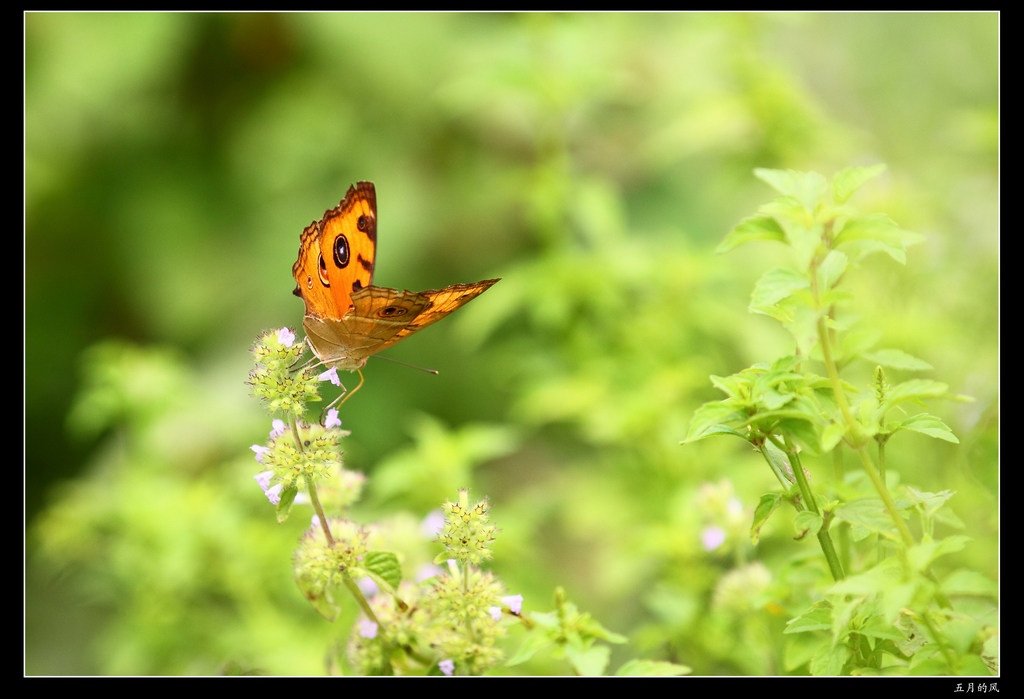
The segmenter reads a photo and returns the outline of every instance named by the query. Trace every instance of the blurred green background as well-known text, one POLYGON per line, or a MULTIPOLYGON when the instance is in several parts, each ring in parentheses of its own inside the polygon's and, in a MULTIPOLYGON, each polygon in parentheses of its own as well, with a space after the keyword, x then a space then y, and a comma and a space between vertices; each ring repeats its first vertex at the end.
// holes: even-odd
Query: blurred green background
MULTIPOLYGON (((361 179, 375 182, 380 216, 376 284, 418 290, 498 276, 504 280, 457 314, 386 353, 441 372, 437 377, 371 359, 364 388, 343 409, 348 467, 369 475, 361 520, 389 522, 415 540, 417 521, 464 485, 491 498, 500 535, 493 567, 532 610, 550 610, 554 585, 631 643, 614 649, 612 669, 632 657, 669 658, 704 674, 774 674, 786 671, 777 644, 787 615, 722 605, 720 581, 739 565, 760 560, 784 599, 785 571, 814 550, 774 519, 756 550, 743 538, 746 516, 721 551, 705 552, 699 535, 717 511, 708 501, 737 499, 748 516, 761 493, 776 485, 760 458, 730 439, 679 447, 694 408, 719 396, 707 380, 789 352, 787 336, 771 320, 745 311, 753 283, 769 267, 787 262, 786 249, 758 243, 718 257, 712 251, 729 228, 774 194, 751 175, 755 166, 821 171, 885 162, 890 170, 853 201, 927 237, 902 266, 876 255, 849 278, 855 309, 883 340, 933 364, 932 377, 977 400, 931 406, 962 440, 957 446, 912 435, 892 442, 889 468, 925 490, 955 489, 953 505, 975 542, 953 562, 998 579, 998 14, 412 14, 29 14, 25 16, 26 673, 31 674, 204 674, 236 671, 299 674, 323 672, 326 649, 345 639, 351 616, 332 625, 315 616, 291 581, 290 554, 306 515, 279 526, 251 477, 257 469, 248 445, 265 441, 269 421, 245 386, 253 340, 263 329, 301 325, 302 302, 290 293, 299 233, 361 179)), ((540 660, 514 672, 567 672, 564 662, 540 660)), ((851 381, 871 375, 866 366, 852 368, 851 381)))

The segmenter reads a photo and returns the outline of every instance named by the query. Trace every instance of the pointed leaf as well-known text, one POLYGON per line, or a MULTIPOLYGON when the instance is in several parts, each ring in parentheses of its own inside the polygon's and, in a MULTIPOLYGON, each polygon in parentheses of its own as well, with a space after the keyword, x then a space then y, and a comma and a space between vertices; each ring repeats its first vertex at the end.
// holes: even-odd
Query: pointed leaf
POLYGON ((909 430, 921 433, 931 437, 957 444, 960 442, 948 427, 939 418, 925 413, 921 413, 908 418, 898 425, 895 431, 902 430, 909 430))
POLYGON ((762 496, 755 510, 752 525, 750 531, 750 536, 752 545, 756 546, 759 541, 760 531, 771 515, 780 505, 782 501, 781 495, 774 493, 769 493, 762 496))
POLYGON ((298 491, 297 487, 293 486, 282 491, 279 502, 276 509, 276 515, 278 523, 284 523, 288 518, 298 491))
POLYGON ((716 249, 716 253, 721 254, 729 251, 747 242, 758 240, 767 240, 781 242, 786 242, 786 237, 782 228, 774 218, 767 216, 754 216, 744 220, 730 231, 716 249))
POLYGON ((842 170, 833 177, 832 182, 833 199, 836 204, 843 204, 863 185, 886 170, 886 164, 879 164, 871 167, 853 167, 842 170))
POLYGON ((863 358, 867 360, 883 366, 892 368, 915 371, 921 371, 934 369, 931 364, 898 349, 879 349, 872 351, 862 353, 863 358))

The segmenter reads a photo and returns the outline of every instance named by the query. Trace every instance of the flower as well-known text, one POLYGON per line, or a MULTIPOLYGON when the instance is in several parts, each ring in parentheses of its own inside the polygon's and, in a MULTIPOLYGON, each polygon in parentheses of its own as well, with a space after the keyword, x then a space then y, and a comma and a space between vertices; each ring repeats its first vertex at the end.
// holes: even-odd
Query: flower
POLYGON ((263 463, 262 456, 270 452, 270 449, 266 447, 258 445, 252 445, 251 450, 255 452, 255 458, 259 463, 263 463))
POLYGON ((427 579, 438 576, 442 574, 442 569, 436 565, 432 564, 425 564, 419 568, 416 574, 415 578, 417 582, 421 582, 427 579))
MULTIPOLYGON (((328 429, 334 427, 341 427, 342 423, 338 417, 338 410, 332 407, 328 412, 325 424, 324 426, 328 429)), ((336 368, 330 371, 334 371, 336 377, 336 368)))
POLYGON ((268 499, 272 504, 277 505, 280 501, 280 495, 283 490, 283 484, 279 483, 264 491, 268 499))
POLYGON ((420 532, 426 539, 433 539, 443 528, 445 521, 444 513, 440 509, 436 509, 428 513, 421 523, 420 528, 420 532))
MULTIPOLYGON (((373 579, 369 577, 362 577, 357 580, 356 583, 363 595, 368 598, 375 596, 379 592, 379 587, 373 579)), ((368 638, 372 638, 372 636, 368 636, 368 638)))
POLYGON ((511 595, 509 596, 505 596, 501 598, 502 602, 508 606, 511 612, 516 615, 520 614, 522 609, 523 597, 522 595, 511 595))
POLYGON ((705 528, 702 533, 701 537, 704 548, 708 551, 713 551, 723 544, 726 538, 726 532, 717 526, 712 525, 705 528))
POLYGON ((442 673, 443 673, 447 676, 452 676, 454 669, 454 662, 450 659, 444 659, 439 662, 438 666, 442 673))
POLYGON ((318 515, 314 514, 311 518, 311 529, 319 529, 321 525, 320 524, 320 519, 318 515))
POLYGON ((254 478, 265 493, 270 486, 270 480, 274 473, 273 471, 266 471, 255 475, 254 478))
POLYGON ((488 610, 492 619, 497 622, 501 620, 502 615, 502 611, 500 607, 494 606, 489 606, 488 610))
POLYGON ((283 420, 277 419, 272 420, 272 429, 269 435, 271 439, 273 439, 283 434, 287 431, 287 427, 283 420))
POLYGON ((341 382, 338 376, 336 367, 332 367, 332 368, 322 373, 318 376, 318 380, 323 381, 329 381, 337 386, 341 386, 341 382))
POLYGON ((360 637, 361 636, 368 639, 372 639, 376 637, 378 629, 378 625, 374 622, 367 619, 361 619, 358 624, 360 637))
POLYGON ((289 328, 283 328, 277 332, 277 340, 286 347, 291 347, 295 339, 294 331, 293 333, 289 328))

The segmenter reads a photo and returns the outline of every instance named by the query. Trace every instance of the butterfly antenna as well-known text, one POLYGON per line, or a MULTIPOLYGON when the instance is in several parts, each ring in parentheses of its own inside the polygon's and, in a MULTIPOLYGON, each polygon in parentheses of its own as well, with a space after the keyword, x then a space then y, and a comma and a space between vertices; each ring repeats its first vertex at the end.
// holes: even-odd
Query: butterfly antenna
POLYGON ((411 368, 435 375, 439 374, 438 370, 425 368, 410 364, 390 357, 379 355, 372 355, 372 357, 389 361, 411 368))

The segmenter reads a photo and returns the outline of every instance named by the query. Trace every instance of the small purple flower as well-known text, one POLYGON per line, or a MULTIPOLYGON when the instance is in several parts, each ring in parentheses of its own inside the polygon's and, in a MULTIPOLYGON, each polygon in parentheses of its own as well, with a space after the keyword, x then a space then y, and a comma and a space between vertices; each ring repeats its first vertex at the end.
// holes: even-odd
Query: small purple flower
POLYGON ((454 669, 454 662, 450 659, 444 659, 439 662, 438 666, 442 673, 443 673, 447 676, 452 676, 454 669))
POLYGON ((375 596, 380 589, 373 579, 367 576, 358 579, 356 583, 363 595, 368 598, 375 596))
MULTIPOLYGON (((342 423, 338 417, 338 410, 333 408, 328 411, 325 427, 329 429, 333 427, 341 427, 342 423)), ((331 369, 334 371, 336 377, 336 369, 331 369)))
POLYGON ((488 610, 491 617, 496 622, 501 620, 502 615, 502 611, 500 607, 494 606, 489 606, 488 610))
POLYGON ((445 521, 443 512, 439 509, 435 509, 428 513, 421 523, 420 527, 420 531, 423 536, 428 539, 433 539, 443 528, 445 521))
POLYGON ((271 439, 273 439, 283 434, 287 431, 287 427, 282 419, 276 419, 272 421, 272 429, 269 435, 271 439))
POLYGON ((271 504, 277 505, 280 501, 280 495, 283 490, 283 484, 279 483, 264 491, 271 504))
POLYGON ((422 581, 430 578, 439 576, 443 572, 441 568, 433 564, 425 564, 418 569, 415 578, 417 582, 422 582, 422 581))
POLYGON ((503 603, 507 605, 512 613, 516 615, 520 614, 522 609, 523 597, 522 595, 511 595, 509 596, 503 596, 501 599, 503 603))
POLYGON ((336 367, 332 367, 332 368, 322 373, 318 376, 318 380, 323 381, 329 381, 337 386, 341 386, 341 382, 338 376, 336 367))
POLYGON ((277 341, 286 347, 291 347, 295 339, 294 333, 288 328, 283 328, 277 332, 277 341))
POLYGON ((311 518, 311 529, 315 530, 320 528, 320 520, 318 515, 314 514, 311 518))
POLYGON ((374 622, 367 619, 361 619, 358 624, 360 637, 361 636, 368 639, 372 639, 376 637, 378 629, 378 625, 374 622))
POLYGON ((270 452, 269 448, 258 445, 252 445, 251 449, 255 454, 255 458, 258 462, 262 464, 264 455, 270 452))
POLYGON ((255 475, 254 478, 265 493, 270 486, 270 480, 275 472, 272 471, 266 471, 255 475))
POLYGON ((708 551, 713 551, 723 544, 726 538, 726 533, 719 527, 713 525, 705 528, 702 533, 701 537, 704 548, 708 551))

